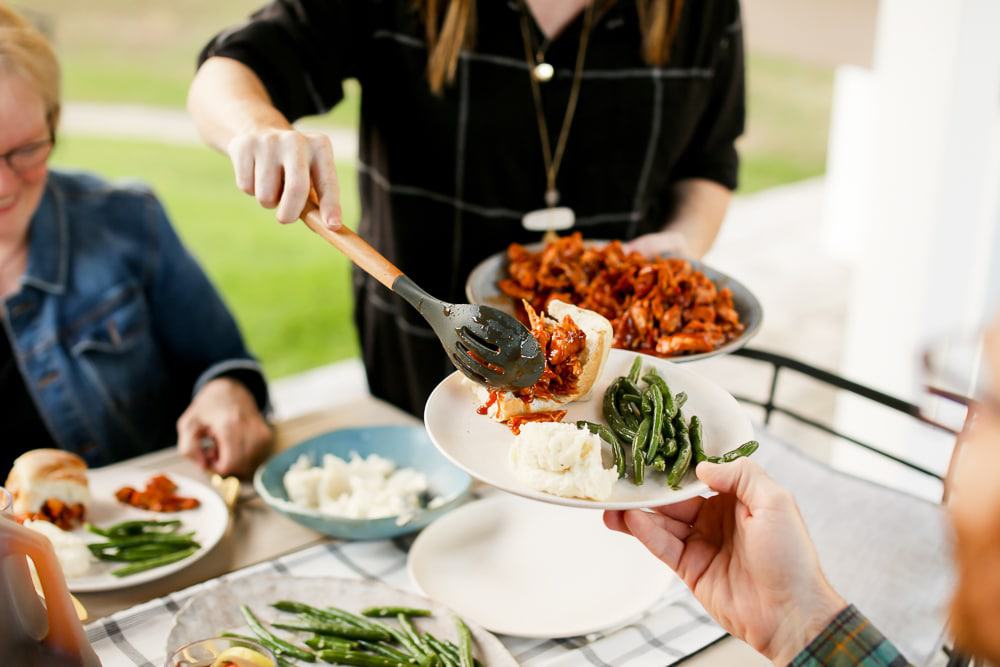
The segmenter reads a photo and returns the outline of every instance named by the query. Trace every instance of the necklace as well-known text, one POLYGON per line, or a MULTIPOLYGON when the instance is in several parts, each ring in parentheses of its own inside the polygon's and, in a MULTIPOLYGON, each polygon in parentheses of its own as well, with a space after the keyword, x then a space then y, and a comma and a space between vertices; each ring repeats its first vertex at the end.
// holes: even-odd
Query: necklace
POLYGON ((560 194, 556 188, 556 180, 563 157, 579 96, 584 61, 593 19, 595 1, 589 2, 586 9, 570 94, 554 153, 552 149, 541 97, 540 83, 550 80, 554 74, 554 68, 543 59, 548 45, 548 39, 537 49, 532 48, 531 30, 528 20, 528 11, 525 0, 521 0, 521 29, 532 92, 546 172, 545 208, 529 212, 524 217, 521 224, 530 231, 544 231, 548 233, 571 228, 575 221, 575 215, 571 208, 558 206, 560 194))

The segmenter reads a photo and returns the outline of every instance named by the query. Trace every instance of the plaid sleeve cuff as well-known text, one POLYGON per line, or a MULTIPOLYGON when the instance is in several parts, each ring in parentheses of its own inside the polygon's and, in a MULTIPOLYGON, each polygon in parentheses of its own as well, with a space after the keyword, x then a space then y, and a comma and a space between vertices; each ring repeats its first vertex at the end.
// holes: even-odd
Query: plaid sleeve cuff
POLYGON ((852 604, 839 613, 821 633, 801 652, 792 660, 791 667, 905 667, 910 664, 888 640, 852 604))

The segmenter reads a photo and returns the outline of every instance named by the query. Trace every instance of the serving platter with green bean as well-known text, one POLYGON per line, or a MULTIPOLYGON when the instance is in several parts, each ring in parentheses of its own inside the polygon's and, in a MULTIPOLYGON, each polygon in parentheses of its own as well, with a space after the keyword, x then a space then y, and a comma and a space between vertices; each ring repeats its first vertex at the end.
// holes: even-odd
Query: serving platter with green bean
POLYGON ((611 446, 619 478, 627 478, 637 487, 647 482, 646 469, 665 474, 665 485, 675 490, 679 489, 686 475, 700 462, 707 461, 716 463, 729 462, 754 453, 760 444, 755 440, 748 440, 738 447, 717 455, 706 454, 704 424, 698 415, 689 415, 684 411, 689 397, 685 391, 674 392, 655 366, 643 367, 643 356, 636 355, 626 375, 616 377, 607 387, 601 400, 602 422, 576 420, 577 427, 590 430, 611 446))
POLYGON ((270 606, 286 615, 268 625, 262 621, 249 606, 242 604, 239 609, 253 636, 225 631, 223 636, 257 641, 272 651, 281 667, 290 667, 295 664, 324 662, 333 664, 366 667, 483 667, 483 663, 475 657, 474 641, 467 625, 458 615, 452 617, 457 634, 457 642, 438 637, 428 631, 418 628, 416 619, 431 617, 433 613, 427 609, 404 606, 378 606, 366 608, 358 614, 333 606, 317 607, 295 600, 278 600, 270 606), (284 630, 285 636, 277 634, 276 630, 284 630))

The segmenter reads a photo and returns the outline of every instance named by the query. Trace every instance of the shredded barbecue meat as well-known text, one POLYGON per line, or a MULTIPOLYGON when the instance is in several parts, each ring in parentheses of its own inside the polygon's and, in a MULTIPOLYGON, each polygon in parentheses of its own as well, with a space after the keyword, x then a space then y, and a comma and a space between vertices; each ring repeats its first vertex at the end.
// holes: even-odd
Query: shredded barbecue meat
POLYGON ((79 503, 70 504, 55 498, 48 498, 38 512, 28 512, 17 515, 16 519, 19 524, 27 520, 40 520, 52 523, 62 530, 72 530, 81 524, 85 519, 85 508, 83 504, 79 503))
POLYGON ((533 311, 544 311, 551 300, 559 299, 599 313, 611 321, 615 334, 614 347, 665 357, 712 351, 738 336, 744 328, 734 307, 731 290, 718 288, 711 280, 685 260, 677 258, 647 258, 636 252, 626 253, 619 241, 613 241, 602 248, 585 247, 581 233, 577 232, 548 244, 535 254, 518 244, 511 244, 507 250, 509 278, 498 281, 500 290, 525 305, 518 313, 522 320, 532 325, 533 311))
POLYGON ((178 488, 174 482, 164 475, 157 475, 150 478, 147 482, 145 490, 139 491, 131 487, 123 487, 116 492, 115 496, 121 502, 143 509, 162 512, 173 512, 197 508, 200 504, 199 499, 179 496, 175 493, 178 488))
POLYGON ((521 426, 527 422, 561 422, 567 413, 566 409, 551 411, 532 413, 526 413, 512 417, 505 422, 514 435, 519 435, 521 426))
POLYGON ((532 334, 537 339, 545 357, 545 367, 539 380, 530 387, 517 390, 513 393, 524 402, 529 403, 537 398, 544 400, 572 394, 576 389, 578 380, 582 372, 582 363, 580 355, 586 345, 586 335, 567 314, 560 323, 555 324, 547 318, 537 313, 528 302, 523 302, 532 334))
MULTIPOLYGON (((528 405, 536 399, 546 400, 569 395, 575 391, 583 366, 580 356, 586 346, 586 335, 568 314, 558 324, 538 313, 525 301, 522 305, 527 315, 531 331, 544 353, 545 365, 540 379, 532 386, 514 391, 513 395, 528 405)), ((557 411, 529 413, 512 417, 505 422, 514 433, 518 434, 522 423, 529 421, 561 421, 566 413, 565 409, 557 411)), ((490 407, 506 392, 498 390, 491 390, 487 401, 477 409, 478 414, 487 415, 490 407)))

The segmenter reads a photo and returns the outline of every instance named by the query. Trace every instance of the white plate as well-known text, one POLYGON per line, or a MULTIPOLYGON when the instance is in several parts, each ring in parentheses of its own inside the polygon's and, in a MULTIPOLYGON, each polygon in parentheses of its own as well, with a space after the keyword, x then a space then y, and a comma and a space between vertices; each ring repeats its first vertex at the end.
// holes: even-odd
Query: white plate
MULTIPOLYGON (((228 512, 219 495, 209 487, 192 479, 171 472, 166 475, 178 485, 177 495, 197 498, 201 503, 198 508, 179 512, 156 512, 139 509, 119 502, 114 493, 124 485, 142 489, 149 478, 157 473, 146 470, 112 468, 90 470, 88 476, 92 500, 86 520, 99 527, 106 527, 127 520, 181 520, 183 532, 195 531, 195 540, 202 546, 195 553, 183 560, 122 578, 113 576, 110 571, 128 564, 93 560, 88 575, 67 580, 68 588, 75 593, 99 592, 125 588, 149 582, 169 575, 187 567, 209 552, 219 541, 225 532, 228 522, 228 512)), ((81 527, 72 532, 91 544, 105 540, 81 527)))
POLYGON ((604 527, 600 512, 540 504, 501 494, 462 507, 434 522, 417 537, 408 555, 408 568, 412 581, 421 592, 441 602, 493 632, 522 637, 551 638, 578 636, 623 625, 638 618, 661 598, 676 576, 634 539, 604 527))
MULTIPOLYGON (((628 478, 618 480, 609 499, 600 501, 561 497, 535 490, 516 478, 509 464, 508 450, 514 436, 506 425, 476 413, 477 398, 457 371, 440 383, 431 394, 425 408, 425 425, 432 440, 447 458, 474 477, 503 490, 529 498, 557 504, 595 509, 624 509, 652 507, 680 502, 706 492, 708 488, 689 471, 678 490, 666 486, 665 474, 646 469, 645 484, 635 487, 628 478)), ((751 422, 734 398, 718 386, 681 365, 643 354, 643 370, 654 365, 674 393, 685 391, 689 397, 683 409, 686 416, 698 415, 703 423, 705 453, 717 456, 754 438, 751 422)), ((568 404, 565 422, 585 420, 605 423, 601 412, 604 391, 618 377, 626 375, 637 353, 613 348, 588 400, 568 404)))
MULTIPOLYGON (((434 613, 432 617, 414 619, 414 624, 422 631, 430 632, 439 638, 457 642, 457 633, 450 610, 440 604, 371 580, 353 580, 337 578, 295 577, 276 575, 261 575, 224 580, 189 600, 177 614, 167 640, 167 655, 185 644, 228 631, 251 635, 240 612, 240 604, 247 604, 259 619, 269 624, 280 618, 292 621, 296 617, 276 610, 269 605, 279 600, 293 600, 319 607, 335 606, 356 613, 370 606, 406 606, 429 609, 434 613)), ((468 619, 463 619, 468 623, 475 645, 475 655, 488 667, 516 667, 517 663, 499 640, 468 619)), ((282 630, 275 630, 277 634, 301 644, 301 637, 282 630)))

